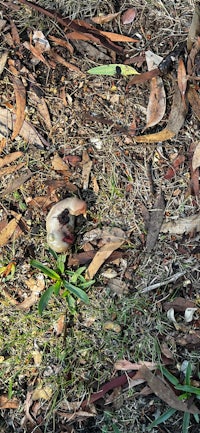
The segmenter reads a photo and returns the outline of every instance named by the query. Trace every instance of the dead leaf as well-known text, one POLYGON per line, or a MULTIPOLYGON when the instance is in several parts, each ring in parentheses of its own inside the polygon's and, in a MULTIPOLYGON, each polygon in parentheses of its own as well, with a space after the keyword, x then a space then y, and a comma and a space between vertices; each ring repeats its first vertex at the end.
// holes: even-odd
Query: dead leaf
POLYGON ((196 2, 195 5, 194 14, 193 12, 192 22, 188 33, 187 42, 187 48, 188 52, 190 52, 192 48, 192 46, 195 40, 196 36, 200 35, 199 34, 200 24, 200 6, 199 2, 196 2))
POLYGON ((5 167, 3 166, 8 165, 10 164, 23 155, 23 152, 19 151, 15 152, 13 152, 7 155, 3 158, 0 158, 0 168, 5 167))
POLYGON ((176 173, 180 166, 185 160, 185 156, 183 155, 179 155, 173 160, 172 164, 167 170, 165 174, 164 179, 170 180, 171 179, 176 175, 176 173))
POLYGON ((56 153, 53 158, 52 161, 52 166, 55 171, 59 171, 63 172, 64 175, 68 175, 69 176, 70 174, 68 165, 64 162, 62 158, 56 153))
MULTIPOLYGON (((120 278, 112 278, 108 281, 107 285, 111 291, 118 295, 120 295, 128 293, 128 287, 125 281, 121 281, 123 280, 120 278)), ((104 274, 101 274, 106 277, 105 272, 104 274)))
POLYGON ((26 163, 24 162, 25 163, 20 163, 16 165, 2 168, 1 170, 0 168, 0 177, 5 176, 9 174, 11 174, 19 170, 23 167, 24 167, 26 163))
POLYGON ((11 138, 13 140, 15 139, 20 132, 25 118, 26 98, 26 90, 20 78, 13 76, 12 78, 15 95, 16 101, 16 120, 11 138))
POLYGON ((32 175, 32 172, 29 170, 27 170, 27 173, 22 175, 18 177, 13 179, 8 185, 5 189, 3 189, 0 195, 0 197, 2 197, 9 194, 14 191, 15 191, 21 187, 27 180, 29 180, 32 175))
POLYGON ((155 245, 161 228, 164 216, 165 208, 165 202, 164 197, 162 192, 161 191, 156 200, 153 208, 150 213, 150 219, 148 225, 148 230, 146 242, 146 252, 149 253, 151 252, 155 245))
POLYGON ((17 409, 19 406, 19 401, 15 398, 9 399, 7 395, 5 394, 1 395, 0 396, 0 409, 17 409))
POLYGON ((38 292, 34 292, 29 296, 26 299, 20 303, 18 303, 17 308, 21 310, 29 310, 30 308, 31 307, 37 303, 38 303, 39 295, 39 293, 38 292))
POLYGON ((196 350, 200 348, 200 332, 199 330, 197 331, 193 331, 188 334, 187 334, 180 336, 180 332, 177 334, 176 339, 176 343, 181 346, 186 347, 190 350, 196 350))
POLYGON ((183 103, 185 104, 185 96, 187 85, 187 75, 185 66, 184 62, 182 58, 179 58, 178 63, 178 85, 180 92, 182 96, 183 103))
POLYGON ((169 233, 175 235, 180 235, 186 233, 195 232, 199 232, 200 230, 200 213, 184 218, 180 218, 174 221, 164 222, 161 227, 161 232, 165 233, 169 233))
POLYGON ((135 84, 140 84, 152 79, 154 77, 156 77, 160 75, 160 70, 157 68, 154 69, 140 74, 133 75, 135 76, 129 81, 129 82, 126 88, 126 91, 128 91, 131 86, 135 84))
POLYGON ((72 45, 67 41, 60 38, 58 38, 52 35, 49 35, 48 38, 54 42, 58 46, 62 46, 68 49, 68 50, 73 57, 74 51, 74 49, 72 45))
POLYGON ((199 141, 194 151, 194 153, 192 159, 192 168, 194 172, 199 166, 200 168, 200 141, 199 141))
POLYGON ((22 216, 23 215, 18 214, 16 217, 11 220, 1 232, 0 235, 0 247, 2 247, 6 245, 14 233, 22 216))
POLYGON ((189 84, 189 88, 187 93, 187 97, 189 102, 192 107, 194 113, 200 122, 200 98, 195 88, 190 85, 189 84))
POLYGON ((105 330, 109 330, 113 331, 117 333, 120 333, 121 331, 121 326, 118 324, 112 321, 106 321, 103 325, 103 329, 105 330))
POLYGON ((32 101, 34 101, 35 104, 40 115, 41 115, 42 119, 48 130, 51 130, 52 127, 51 120, 48 107, 46 102, 44 98, 43 97, 39 95, 39 91, 36 90, 39 89, 35 86, 31 86, 31 93, 30 93, 32 101))
POLYGON ((194 308, 196 307, 196 303, 193 301, 189 299, 186 299, 182 297, 178 297, 173 300, 174 301, 169 302, 165 302, 163 305, 164 310, 167 311, 172 308, 173 308, 175 312, 183 312, 187 309, 185 308, 194 308))
MULTIPOLYGON (((31 124, 26 121, 24 121, 21 129, 19 135, 23 137, 28 143, 33 144, 39 146, 43 148, 43 144, 48 147, 49 147, 49 143, 41 136, 31 124)), ((15 124, 16 119, 16 115, 12 113, 8 110, 0 107, 1 129, 0 134, 1 134, 6 137, 9 135, 10 131, 14 130, 13 129, 13 124, 15 124)))
POLYGON ((170 349, 169 348, 166 342, 163 342, 160 347, 161 348, 161 352, 164 356, 164 357, 173 361, 174 361, 174 356, 170 349))
POLYGON ((47 196, 37 196, 32 199, 28 200, 27 201, 28 206, 34 208, 36 207, 43 210, 48 208, 53 202, 51 198, 47 196))
POLYGON ((42 53, 35 48, 32 44, 27 41, 26 40, 23 44, 23 46, 33 54, 34 58, 38 59, 37 60, 42 62, 43 63, 49 68, 51 67, 47 60, 45 58, 42 53))
POLYGON ((54 330, 56 334, 57 337, 61 335, 64 329, 66 318, 67 317, 63 314, 61 314, 59 318, 55 324, 54 325, 54 330))
POLYGON ((48 41, 44 35, 42 31, 38 30, 33 31, 32 40, 34 42, 35 48, 39 53, 47 52, 50 51, 50 45, 48 41))
POLYGON ((19 46, 20 44, 20 38, 19 33, 16 26, 14 21, 12 20, 10 20, 11 32, 12 37, 13 41, 13 45, 15 46, 19 46))
POLYGON ((90 280, 91 279, 95 276, 99 269, 105 261, 113 252, 114 251, 121 247, 125 240, 116 238, 115 242, 109 242, 105 245, 99 249, 99 250, 94 257, 92 261, 88 267, 85 276, 86 280, 90 280))
POLYGON ((107 23, 108 23, 114 19, 119 16, 119 12, 115 13, 111 13, 106 15, 101 15, 94 17, 91 18, 92 21, 97 24, 101 25, 107 23))
POLYGON ((35 350, 31 352, 34 362, 34 364, 37 368, 38 367, 41 365, 42 359, 42 352, 37 351, 39 350, 35 350))
POLYGON ((110 39, 110 41, 115 42, 129 42, 131 43, 138 42, 138 39, 133 39, 135 38, 129 37, 121 34, 111 33, 113 32, 100 31, 100 33, 110 39))
POLYGON ((152 78, 150 84, 150 93, 149 100, 147 108, 147 123, 144 129, 144 130, 148 128, 158 124, 162 119, 165 113, 166 109, 166 96, 162 78, 158 76, 152 78))
POLYGON ((143 365, 140 371, 141 372, 143 377, 147 382, 149 386, 155 394, 157 396, 171 407, 177 410, 194 414, 199 413, 200 413, 199 409, 193 404, 187 405, 187 403, 179 400, 177 396, 174 392, 173 390, 164 379, 158 376, 154 376, 148 368, 144 365, 143 365))
POLYGON ((115 370, 120 370, 124 371, 131 370, 140 370, 143 365, 144 365, 150 369, 150 370, 154 370, 157 366, 155 363, 146 361, 139 361, 139 363, 133 363, 127 360, 123 359, 124 360, 119 360, 115 362, 114 367, 115 370))
POLYGON ((89 186, 90 172, 91 174, 92 165, 93 165, 92 161, 89 156, 86 150, 83 150, 82 159, 82 174, 83 190, 87 190, 89 186))
POLYGON ((136 16, 136 9, 134 8, 130 8, 128 9, 122 14, 121 19, 122 24, 131 24, 134 20, 136 16))
POLYGON ((45 286, 44 274, 38 274, 36 278, 37 279, 31 278, 30 278, 27 280, 25 280, 25 283, 27 286, 31 291, 31 292, 40 293, 44 290, 45 286))
POLYGON ((79 73, 81 73, 83 75, 85 74, 76 66, 68 62, 62 57, 54 51, 52 49, 50 53, 52 59, 54 60, 58 63, 62 64, 64 66, 72 71, 79 73))
POLYGON ((2 138, 0 138, 0 152, 1 154, 4 149, 7 143, 7 139, 4 137, 2 138))
POLYGON ((148 134, 146 135, 133 137, 134 142, 140 142, 155 143, 155 142, 168 140, 174 137, 179 131, 183 125, 184 123, 187 110, 185 106, 183 103, 180 91, 178 87, 179 86, 177 86, 174 93, 173 102, 166 128, 159 132, 152 134, 148 134))
POLYGON ((51 397, 53 392, 51 387, 50 386, 46 386, 42 387, 40 386, 34 390, 32 395, 32 399, 33 401, 41 399, 48 401, 51 397))
POLYGON ((8 57, 8 51, 4 51, 1 56, 0 59, 0 75, 1 75, 5 67, 8 57))

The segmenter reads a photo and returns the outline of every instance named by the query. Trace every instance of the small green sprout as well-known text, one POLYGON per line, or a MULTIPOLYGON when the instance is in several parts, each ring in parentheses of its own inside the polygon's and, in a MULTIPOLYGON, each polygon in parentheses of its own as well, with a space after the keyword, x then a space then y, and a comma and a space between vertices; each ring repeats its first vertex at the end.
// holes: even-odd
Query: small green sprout
POLYGON ((89 303, 89 299, 87 295, 84 290, 94 284, 95 280, 87 281, 83 275, 82 275, 86 268, 85 266, 79 268, 75 271, 65 270, 66 254, 62 254, 58 255, 51 250, 50 251, 56 260, 56 266, 55 270, 48 267, 40 262, 36 260, 31 260, 31 265, 36 268, 53 281, 53 284, 50 285, 41 296, 38 307, 40 315, 44 311, 52 295, 57 296, 61 295, 64 299, 65 297, 71 315, 76 313, 76 302, 75 297, 87 304, 89 303))

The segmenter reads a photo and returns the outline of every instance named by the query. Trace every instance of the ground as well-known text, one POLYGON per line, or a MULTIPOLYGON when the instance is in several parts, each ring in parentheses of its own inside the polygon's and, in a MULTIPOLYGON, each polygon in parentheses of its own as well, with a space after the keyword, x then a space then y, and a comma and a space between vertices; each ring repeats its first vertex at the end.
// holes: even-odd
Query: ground
MULTIPOLYGON (((55 11, 64 17, 87 19, 101 14, 122 13, 130 7, 136 8, 136 18, 129 24, 123 24, 119 15, 106 24, 93 24, 98 29, 137 38, 139 42, 115 42, 124 49, 120 54, 92 41, 69 40, 72 52, 50 39, 52 35, 65 41, 64 27, 55 18, 49 17, 16 0, 0 2, 2 26, 0 56, 7 51, 7 61, 1 74, 0 86, 1 114, 15 111, 17 78, 21 80, 26 90, 25 120, 40 134, 35 141, 20 134, 12 138, 12 126, 1 132, 1 160, 14 152, 21 152, 17 162, 7 163, 7 170, 1 172, 1 188, 0 227, 5 237, 5 228, 19 217, 19 222, 1 242, 0 262, 2 292, 0 296, 1 337, 0 346, 0 432, 93 433, 146 432, 151 422, 170 407, 149 388, 144 392, 145 383, 131 386, 130 377, 124 386, 113 387, 95 402, 79 405, 115 378, 123 377, 124 371, 116 371, 116 362, 123 359, 135 363, 143 361, 164 365, 181 381, 181 367, 184 361, 191 363, 193 386, 199 387, 199 229, 181 233, 167 232, 159 226, 160 232, 152 247, 147 248, 147 239, 159 219, 157 208, 161 207, 162 223, 171 222, 199 214, 199 197, 193 193, 191 185, 191 160, 195 146, 199 140, 199 121, 190 104, 183 125, 170 140, 136 143, 135 136, 159 132, 165 127, 173 104, 173 97, 177 83, 177 60, 172 70, 163 77, 166 94, 166 112, 159 124, 144 131, 151 84, 147 81, 127 88, 130 78, 117 73, 113 76, 89 75, 86 71, 95 66, 111 63, 123 64, 128 58, 140 56, 139 60, 131 65, 141 73, 146 71, 145 51, 150 50, 164 59, 177 45, 187 40, 194 9, 194 1, 137 1, 133 2, 80 0, 75 8, 73 1, 36 0, 32 3, 55 11), (124 237, 124 241, 103 264, 94 276, 94 284, 86 289, 89 300, 89 305, 77 300, 75 316, 70 313, 62 296, 52 297, 42 315, 38 311, 39 296, 50 286, 50 279, 31 265, 32 258, 55 270, 57 263, 46 242, 46 216, 53 203, 72 195, 77 195, 88 203, 87 217, 78 216, 76 220, 75 242, 66 257, 65 269, 76 272, 82 265, 88 267, 88 250, 94 254, 104 245, 108 236, 124 237), (30 34, 36 30, 41 30, 59 55, 80 70, 75 71, 51 59, 51 66, 33 59, 33 53, 22 43, 30 41, 30 34), (180 307, 181 302, 196 309, 191 322, 184 323, 185 307, 180 307), (176 323, 167 316, 167 310, 178 299, 175 309, 176 323), (47 104, 50 120, 39 108, 42 98, 47 104), (181 157, 181 161, 171 175, 166 176, 175 159, 181 157), (18 43, 13 42, 15 35, 10 24, 14 22, 20 39, 18 43), (17 168, 18 161, 23 165, 17 168)), ((151 430, 155 433, 161 432, 182 431, 183 412, 177 411, 170 419, 151 430)), ((191 414, 190 433, 198 432, 198 425, 191 414)))

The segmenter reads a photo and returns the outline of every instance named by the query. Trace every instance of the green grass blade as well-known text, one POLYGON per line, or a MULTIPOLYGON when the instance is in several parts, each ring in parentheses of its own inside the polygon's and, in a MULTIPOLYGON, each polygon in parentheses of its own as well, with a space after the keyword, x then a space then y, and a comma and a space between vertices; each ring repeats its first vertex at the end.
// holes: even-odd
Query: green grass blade
POLYGON ((200 423, 200 419, 198 414, 193 414, 194 417, 197 424, 198 423, 199 424, 200 423))
POLYGON ((42 315, 42 314, 48 303, 51 297, 54 292, 54 286, 56 285, 53 285, 49 287, 42 295, 39 302, 38 309, 40 314, 42 315))
POLYGON ((81 289, 80 288, 73 285, 65 280, 63 282, 64 287, 70 292, 74 295, 79 298, 84 302, 88 304, 89 303, 89 299, 86 293, 81 289))
POLYGON ((50 278, 54 280, 60 281, 59 280, 61 279, 59 274, 58 274, 54 271, 41 263, 38 261, 33 259, 33 260, 30 261, 31 266, 35 267, 36 268, 42 272, 44 274, 50 278))
POLYGON ((179 382, 177 378, 169 372, 166 368, 161 366, 160 369, 162 373, 167 379, 168 381, 174 385, 174 386, 179 384, 179 382))
POLYGON ((152 430, 153 427, 155 427, 160 424, 168 420, 176 411, 177 410, 172 408, 170 409, 164 413, 149 425, 147 429, 148 432, 152 430))
POLYGON ((69 294, 67 294, 66 299, 70 313, 74 315, 76 314, 76 304, 74 298, 69 294))
POLYGON ((186 412, 185 411, 183 418, 182 433, 188 433, 188 431, 190 420, 190 413, 186 412))
POLYGON ((200 396, 200 388, 195 387, 188 385, 181 385, 179 384, 174 387, 178 390, 185 391, 183 392, 194 394, 200 396))

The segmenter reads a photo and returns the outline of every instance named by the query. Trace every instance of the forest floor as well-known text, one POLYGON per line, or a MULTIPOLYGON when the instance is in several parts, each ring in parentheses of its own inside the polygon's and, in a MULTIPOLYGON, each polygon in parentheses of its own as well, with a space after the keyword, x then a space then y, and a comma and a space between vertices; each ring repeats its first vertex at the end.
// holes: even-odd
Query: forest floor
MULTIPOLYGON (((199 354, 200 342, 199 193, 200 138, 199 129, 199 81, 188 77, 188 50, 186 45, 194 11, 194 2, 189 0, 177 1, 136 0, 130 7, 131 2, 80 0, 76 11, 73 1, 34 0, 31 5, 24 1, 0 1, 0 126, 0 175, 1 179, 0 228, 0 275, 1 279, 0 312, 0 432, 55 433, 139 433, 150 431, 154 433, 185 432, 198 433, 200 382, 199 354), (53 204, 72 194, 87 202, 87 215, 76 217, 75 244, 66 255, 53 254, 46 242, 46 217, 53 204), (70 312, 62 293, 52 296, 42 314, 38 310, 39 299, 51 284, 51 278, 33 266, 33 259, 56 271, 64 263, 62 277, 85 289, 89 298, 89 304, 76 300, 75 313, 70 312), (131 84, 134 75, 129 76, 122 66, 127 63, 141 74, 147 71, 146 54, 148 50, 164 59, 172 53, 172 67, 159 77, 166 96, 166 108, 157 104, 160 88, 153 89, 158 77, 131 84), (111 75, 88 74, 88 70, 98 65, 120 64, 111 75), (148 427, 166 411, 169 415, 157 426, 148 427), (35 10, 34 4, 57 12, 48 16, 41 10, 35 10), (110 15, 106 22, 94 22, 91 18, 110 15), (87 269, 90 264, 92 285, 87 287, 87 269), (136 40, 121 41, 120 34, 136 40), (65 27, 61 19, 70 18, 65 27), (49 44, 51 49, 46 51, 41 47, 49 44), (111 42, 111 34, 117 34, 115 41, 111 42), (129 9, 129 22, 124 14, 129 9), (110 32, 107 36, 101 31, 110 32)), ((199 54, 197 50, 194 74, 199 77, 199 54)))

